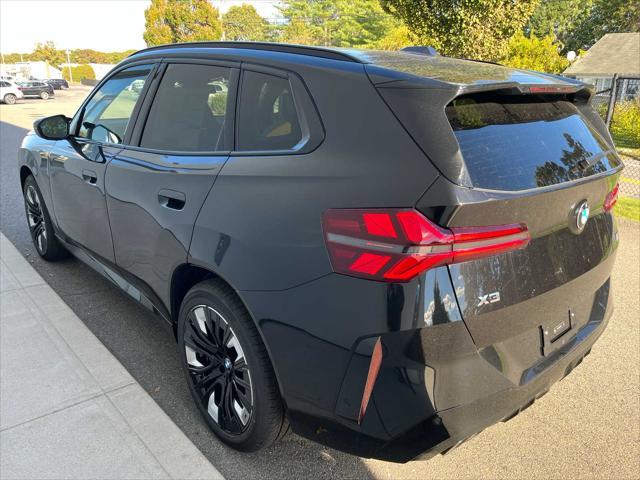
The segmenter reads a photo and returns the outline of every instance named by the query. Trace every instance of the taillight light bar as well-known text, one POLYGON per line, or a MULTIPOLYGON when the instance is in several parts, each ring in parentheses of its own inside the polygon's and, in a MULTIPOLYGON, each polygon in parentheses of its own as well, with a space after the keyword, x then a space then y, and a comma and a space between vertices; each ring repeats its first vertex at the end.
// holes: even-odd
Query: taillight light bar
POLYGON ((617 183, 614 187, 607 195, 604 202, 604 210, 607 211, 611 211, 616 203, 618 199, 619 187, 619 183, 617 183))
POLYGON ((542 94, 549 93, 553 94, 566 93, 575 93, 579 88, 575 86, 556 86, 552 85, 548 86, 542 85, 544 86, 530 86, 528 91, 532 94, 542 94))
POLYGON ((492 226, 443 228, 430 221, 415 209, 330 209, 323 214, 323 225, 326 243, 334 272, 384 282, 407 282, 425 270, 436 267, 499 254, 526 247, 531 238, 525 224, 515 224, 492 226))

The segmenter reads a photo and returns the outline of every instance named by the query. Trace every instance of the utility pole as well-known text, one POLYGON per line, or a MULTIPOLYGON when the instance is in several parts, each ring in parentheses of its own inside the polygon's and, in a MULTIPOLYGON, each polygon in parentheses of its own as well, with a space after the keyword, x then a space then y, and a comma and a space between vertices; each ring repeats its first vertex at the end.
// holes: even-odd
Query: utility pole
POLYGON ((66 52, 68 70, 69 74, 69 81, 72 82, 73 82, 72 72, 71 68, 70 55, 70 50, 68 49, 66 49, 65 54, 66 52))
POLYGON ((219 18, 221 26, 222 33, 221 34, 221 40, 225 42, 226 37, 223 20, 222 8, 223 0, 219 0, 219 5, 218 10, 219 18))

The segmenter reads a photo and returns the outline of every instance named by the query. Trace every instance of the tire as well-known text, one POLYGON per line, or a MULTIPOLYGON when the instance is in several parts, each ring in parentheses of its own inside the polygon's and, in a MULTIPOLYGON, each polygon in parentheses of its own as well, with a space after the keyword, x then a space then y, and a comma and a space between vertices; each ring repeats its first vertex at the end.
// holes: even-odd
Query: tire
POLYGON ((9 93, 5 95, 3 99, 4 103, 8 105, 13 105, 15 104, 17 99, 16 95, 9 93))
POLYGON ((262 340, 252 319, 242 303, 231 288, 220 280, 208 280, 193 287, 186 295, 180 309, 177 332, 179 353, 191 393, 202 415, 213 432, 226 444, 240 451, 257 451, 274 443, 289 430, 274 371, 262 340))
POLYGON ((39 94, 41 95, 39 95, 42 100, 48 100, 50 96, 50 94, 48 92, 44 91, 39 94))
POLYGON ((46 260, 51 261, 55 261, 68 257, 69 253, 55 236, 50 217, 40 191, 34 177, 30 174, 24 182, 23 193, 26 214, 29 228, 34 246, 39 255, 46 260))

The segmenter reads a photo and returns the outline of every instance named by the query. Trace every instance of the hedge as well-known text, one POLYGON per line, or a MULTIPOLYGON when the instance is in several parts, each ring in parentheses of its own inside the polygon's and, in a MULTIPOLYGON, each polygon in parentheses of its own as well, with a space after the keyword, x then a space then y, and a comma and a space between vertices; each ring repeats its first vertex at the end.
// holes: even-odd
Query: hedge
MULTIPOLYGON (((71 74, 73 82, 81 82, 86 79, 96 79, 95 73, 93 69, 90 65, 78 65, 80 66, 71 67, 71 74)), ((71 82, 69 75, 69 67, 63 67, 62 70, 63 78, 71 82)))

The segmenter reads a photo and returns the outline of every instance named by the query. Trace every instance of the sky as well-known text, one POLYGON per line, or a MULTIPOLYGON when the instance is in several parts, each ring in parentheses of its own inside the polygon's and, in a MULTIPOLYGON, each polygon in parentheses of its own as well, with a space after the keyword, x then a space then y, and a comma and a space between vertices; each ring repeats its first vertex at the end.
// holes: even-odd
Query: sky
MULTIPOLYGON (((0 0, 0 52, 5 53, 30 53, 38 42, 53 41, 58 49, 75 49, 84 48, 108 52, 142 48, 146 46, 142 36, 144 29, 144 10, 151 4, 149 0, 0 0)), ((225 12, 230 6, 245 3, 253 4, 261 15, 265 17, 277 16, 276 0, 212 0, 213 5, 225 12)))

